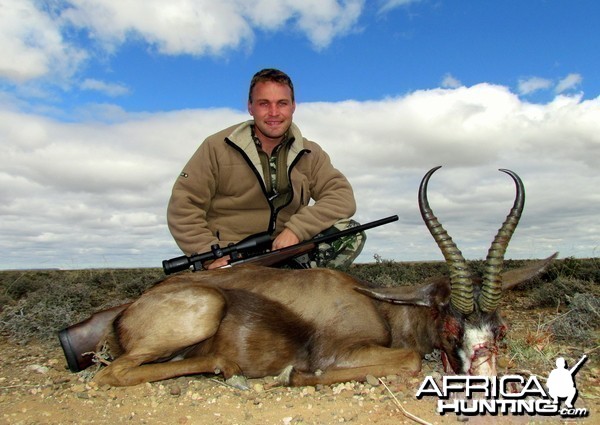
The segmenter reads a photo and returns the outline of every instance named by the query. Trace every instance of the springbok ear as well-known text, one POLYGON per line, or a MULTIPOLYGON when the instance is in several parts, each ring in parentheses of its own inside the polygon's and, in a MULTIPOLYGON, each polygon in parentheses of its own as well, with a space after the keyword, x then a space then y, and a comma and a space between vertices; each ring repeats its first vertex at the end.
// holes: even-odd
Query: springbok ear
POLYGON ((375 299, 395 304, 412 305, 430 307, 435 305, 446 304, 449 298, 449 290, 448 285, 444 285, 434 281, 433 283, 416 286, 405 286, 382 288, 356 287, 354 289, 363 294, 375 299))
POLYGON ((558 251, 548 258, 541 260, 520 268, 507 271, 502 273, 503 282, 502 287, 503 290, 509 290, 520 284, 525 282, 533 278, 544 271, 556 258, 558 255, 558 251))

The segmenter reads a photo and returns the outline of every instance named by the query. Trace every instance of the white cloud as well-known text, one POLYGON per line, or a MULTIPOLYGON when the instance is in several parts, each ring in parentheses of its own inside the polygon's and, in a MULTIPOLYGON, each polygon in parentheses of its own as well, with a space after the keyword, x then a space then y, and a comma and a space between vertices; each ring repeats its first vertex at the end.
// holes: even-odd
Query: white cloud
POLYGON ((309 39, 315 48, 320 49, 327 47, 334 38, 344 35, 352 30, 362 12, 364 5, 364 0, 308 0, 300 2, 293 0, 257 0, 241 3, 243 13, 256 30, 267 31, 278 30, 289 24, 309 39))
MULTIPOLYGON (((524 102, 504 87, 482 84, 471 87, 419 91, 397 98, 377 101, 298 104, 296 120, 306 136, 321 143, 354 186, 359 208, 356 218, 363 222, 398 213, 401 221, 370 231, 361 261, 371 261, 375 252, 385 258, 402 260, 441 259, 436 246, 422 224, 416 202, 416 191, 422 175, 433 166, 444 165, 430 180, 430 199, 433 210, 468 258, 483 258, 493 237, 512 204, 514 185, 498 168, 511 168, 523 178, 528 195, 524 216, 506 255, 510 258, 542 257, 558 250, 564 255, 597 256, 599 247, 597 214, 600 204, 595 188, 600 186, 596 160, 600 155, 600 99, 560 96, 548 104, 536 105, 524 102)), ((203 138, 231 124, 248 118, 246 112, 229 110, 193 110, 131 115, 121 110, 119 119, 103 124, 95 121, 71 124, 0 108, 0 218, 1 267, 27 267, 26 259, 37 259, 31 266, 57 267, 122 266, 160 266, 160 260, 180 255, 164 224, 166 205, 174 179, 203 138)))
POLYGON ((521 95, 528 95, 538 91, 551 89, 554 85, 554 91, 556 94, 560 94, 578 87, 582 83, 583 79, 581 75, 576 73, 571 73, 556 83, 552 80, 539 77, 532 77, 525 79, 520 79, 518 83, 518 90, 521 95))
POLYGON ((125 86, 120 84, 114 83, 109 83, 101 81, 94 79, 85 79, 80 86, 81 89, 86 90, 98 91, 112 97, 116 97, 125 95, 129 93, 129 89, 125 86))
POLYGON ((527 95, 536 92, 540 90, 545 90, 551 87, 553 83, 551 80, 538 77, 532 77, 525 79, 520 79, 518 83, 518 89, 519 93, 523 95, 527 95))
POLYGON ((442 88, 457 88, 461 86, 462 84, 459 80, 450 74, 448 72, 443 78, 441 85, 442 88))
POLYGON ((158 0, 133 0, 125 2, 118 0, 78 0, 61 14, 64 19, 76 26, 90 32, 91 36, 100 41, 106 49, 113 50, 117 48, 129 38, 137 38, 157 47, 158 51, 164 54, 191 54, 196 55, 217 54, 228 48, 238 48, 241 43, 252 38, 252 28, 236 8, 235 2, 227 0, 217 2, 205 0, 177 0, 169 2, 158 0))
POLYGON ((30 80, 50 75, 59 79, 69 78, 86 58, 86 54, 63 39, 58 22, 50 16, 36 8, 34 0, 3 0, 0 6, 0 65, 0 77, 16 83, 23 83, 30 80))
POLYGON ((555 89, 555 93, 559 94, 564 92, 575 88, 580 85, 583 79, 581 75, 575 73, 571 73, 561 80, 560 80, 555 89))
POLYGON ((380 0, 381 5, 379 11, 381 13, 386 13, 390 11, 399 7, 406 6, 412 3, 416 3, 422 1, 420 0, 380 0))
POLYGON ((278 30, 289 23, 304 35, 318 48, 326 47, 336 36, 346 33, 355 23, 363 8, 364 0, 315 0, 299 2, 291 0, 278 1, 270 0, 253 0, 249 1, 229 0, 214 1, 210 0, 179 0, 168 2, 160 0, 133 0, 126 2, 115 0, 104 1, 96 0, 80 0, 63 13, 63 17, 76 26, 88 30, 110 50, 114 49, 131 37, 139 38, 156 47, 163 54, 219 55, 230 49, 235 49, 252 44, 257 31, 278 30))

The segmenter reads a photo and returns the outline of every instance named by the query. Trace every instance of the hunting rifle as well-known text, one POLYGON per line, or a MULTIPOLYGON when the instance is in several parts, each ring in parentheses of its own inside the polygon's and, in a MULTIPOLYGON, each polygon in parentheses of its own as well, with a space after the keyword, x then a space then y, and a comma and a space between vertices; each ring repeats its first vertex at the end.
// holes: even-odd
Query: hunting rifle
POLYGON ((177 257, 162 262, 164 272, 168 275, 177 272, 192 268, 194 271, 203 270, 203 263, 229 255, 231 259, 226 267, 244 264, 253 264, 267 266, 275 266, 307 253, 322 243, 326 243, 347 235, 351 235, 398 220, 398 216, 394 215, 382 219, 323 235, 282 249, 270 250, 272 240, 270 234, 265 232, 250 236, 239 242, 222 248, 218 244, 212 245, 210 251, 203 253, 177 257))

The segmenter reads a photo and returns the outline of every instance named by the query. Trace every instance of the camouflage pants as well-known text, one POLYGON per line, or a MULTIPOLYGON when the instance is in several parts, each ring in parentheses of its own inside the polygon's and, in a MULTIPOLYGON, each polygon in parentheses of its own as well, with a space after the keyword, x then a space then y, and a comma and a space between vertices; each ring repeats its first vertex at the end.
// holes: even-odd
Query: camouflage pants
MULTIPOLYGON (((329 242, 319 244, 316 249, 294 260, 303 268, 327 267, 328 268, 348 268, 361 252, 366 240, 366 235, 363 231, 358 233, 344 236, 329 242)), ((342 219, 329 228, 314 237, 328 236, 360 224, 351 219, 342 219)))

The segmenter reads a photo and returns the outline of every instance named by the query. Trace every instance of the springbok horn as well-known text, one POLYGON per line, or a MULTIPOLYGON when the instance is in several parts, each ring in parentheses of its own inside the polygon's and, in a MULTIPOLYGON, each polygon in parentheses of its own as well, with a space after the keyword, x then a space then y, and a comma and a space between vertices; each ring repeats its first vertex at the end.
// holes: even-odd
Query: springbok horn
POLYGON ((424 221, 427 227, 443 254, 450 271, 451 291, 451 297, 450 302, 454 309, 463 314, 467 315, 473 312, 474 308, 473 282, 465 260, 461 252, 434 215, 429 205, 427 197, 427 188, 428 182, 432 174, 442 166, 437 166, 429 171, 424 177, 420 185, 418 198, 420 211, 424 221))
POLYGON ((494 239, 487 255, 484 271, 481 292, 478 299, 478 304, 481 311, 488 313, 494 312, 498 307, 502 292, 502 279, 501 272, 504 260, 504 256, 510 240, 518 224, 524 207, 525 197, 524 185, 518 175, 510 170, 500 169, 499 171, 503 172, 511 176, 515 183, 516 187, 516 194, 514 204, 505 220, 494 239))

